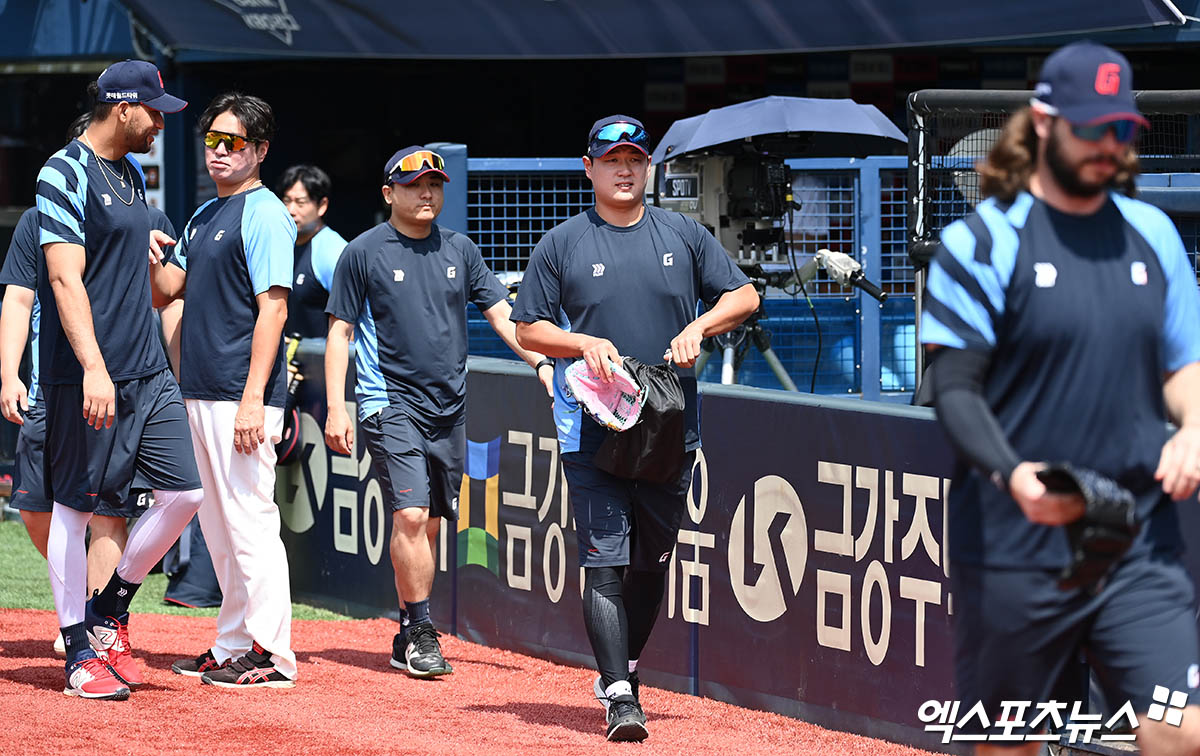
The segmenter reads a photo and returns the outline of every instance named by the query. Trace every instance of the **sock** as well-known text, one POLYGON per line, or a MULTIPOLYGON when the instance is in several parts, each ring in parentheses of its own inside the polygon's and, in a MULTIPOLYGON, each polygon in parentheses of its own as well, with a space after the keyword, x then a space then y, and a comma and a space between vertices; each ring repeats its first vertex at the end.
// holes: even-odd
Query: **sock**
POLYGON ((63 636, 66 653, 66 663, 67 667, 85 658, 90 658, 95 656, 87 637, 84 623, 81 622, 70 626, 60 628, 63 636))
POLYGON ((659 615, 662 601, 665 591, 666 572, 626 570, 622 585, 622 595, 628 617, 629 636, 628 655, 635 659, 640 657, 659 615))
POLYGON ((401 633, 406 632, 410 624, 410 618, 406 606, 401 606, 399 610, 399 620, 401 628, 401 633))
POLYGON ((628 670, 630 675, 635 674, 638 663, 638 659, 631 659, 628 663, 628 670))
POLYGON ((626 680, 618 680, 605 688, 605 694, 610 700, 622 696, 632 696, 632 688, 630 683, 626 680))
POLYGON ((187 491, 154 491, 155 504, 142 515, 137 525, 130 534, 122 557, 116 571, 119 576, 130 584, 140 584, 178 538, 199 507, 203 499, 203 492, 200 488, 187 491))
POLYGON ((104 588, 94 598, 92 604, 92 611, 102 617, 108 617, 119 618, 128 613, 129 605, 140 584, 131 583, 124 580, 115 571, 104 588))
POLYGON ((429 598, 424 600, 413 602, 406 602, 406 609, 410 625, 414 625, 431 622, 429 615, 429 598))
POLYGON ((619 681, 627 688, 628 638, 628 623, 621 593, 621 568, 601 567, 597 568, 585 568, 583 603, 584 622, 600 674, 603 686, 607 689, 619 681))

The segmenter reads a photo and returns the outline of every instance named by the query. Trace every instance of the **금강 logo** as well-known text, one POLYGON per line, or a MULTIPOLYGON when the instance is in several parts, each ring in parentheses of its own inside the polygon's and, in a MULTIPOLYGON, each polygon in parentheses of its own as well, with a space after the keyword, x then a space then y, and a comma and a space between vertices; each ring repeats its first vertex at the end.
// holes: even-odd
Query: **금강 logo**
POLYGON ((1050 288, 1055 286, 1057 275, 1057 270, 1052 263, 1034 263, 1035 281, 1035 286, 1041 288, 1050 288))
POLYGON ((593 277, 600 277, 604 275, 605 267, 602 263, 594 263, 593 266, 593 277))
POLYGON ((394 282, 402 282, 404 279, 404 271, 400 269, 393 269, 394 277, 394 282))
POLYGON ((1101 63, 1097 70, 1094 87, 1096 92, 1101 95, 1110 96, 1118 94, 1120 87, 1120 77, 1121 69, 1118 63, 1101 63))
POLYGON ((1131 264, 1130 272, 1131 274, 1131 279, 1134 284, 1138 286, 1145 286, 1148 282, 1148 270, 1146 264, 1141 261, 1136 261, 1131 264))

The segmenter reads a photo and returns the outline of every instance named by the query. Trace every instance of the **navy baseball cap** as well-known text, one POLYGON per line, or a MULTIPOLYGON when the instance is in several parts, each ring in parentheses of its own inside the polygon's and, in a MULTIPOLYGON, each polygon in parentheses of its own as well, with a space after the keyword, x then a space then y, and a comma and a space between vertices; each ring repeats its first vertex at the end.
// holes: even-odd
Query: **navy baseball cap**
POLYGON ((438 153, 421 146, 410 146, 398 151, 391 156, 385 165, 385 184, 394 183, 404 185, 409 184, 426 174, 432 172, 441 177, 443 181, 449 182, 450 178, 445 171, 445 161, 438 153))
POLYGON ((1132 72, 1128 60, 1120 53, 1106 46, 1088 40, 1067 45, 1057 50, 1048 57, 1043 65, 1031 104, 1053 115, 1058 115, 1074 125, 1090 125, 1122 120, 1132 120, 1148 128, 1150 124, 1137 109, 1132 90, 1132 72))
POLYGON ((642 123, 637 119, 622 115, 613 115, 597 120, 592 126, 589 133, 587 155, 592 158, 601 157, 619 145, 627 144, 638 149, 649 157, 649 137, 642 123))
POLYGON ((105 104, 117 104, 121 102, 139 103, 164 113, 174 113, 185 109, 188 103, 165 92, 160 71, 151 63, 139 60, 125 60, 111 65, 102 72, 96 81, 99 87, 98 102, 105 104))

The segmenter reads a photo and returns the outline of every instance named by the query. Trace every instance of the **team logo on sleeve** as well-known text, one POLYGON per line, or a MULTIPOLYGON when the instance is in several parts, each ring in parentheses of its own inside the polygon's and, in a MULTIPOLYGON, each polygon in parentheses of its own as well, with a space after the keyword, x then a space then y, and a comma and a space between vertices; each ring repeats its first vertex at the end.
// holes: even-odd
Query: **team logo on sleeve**
POLYGON ((447 279, 456 279, 456 266, 448 266, 447 271, 447 279))
POLYGON ((604 275, 605 267, 602 263, 593 263, 593 277, 600 277, 604 275))
POLYGON ((1052 263, 1034 263, 1035 282, 1035 286, 1039 288, 1050 288, 1055 286, 1057 275, 1057 270, 1052 263))
POLYGON ((1131 265, 1130 271, 1133 284, 1139 286, 1143 286, 1147 285, 1149 279, 1147 265, 1141 261, 1134 261, 1131 265))
POLYGON ((404 271, 401 269, 393 269, 394 277, 394 282, 402 282, 404 279, 404 271))

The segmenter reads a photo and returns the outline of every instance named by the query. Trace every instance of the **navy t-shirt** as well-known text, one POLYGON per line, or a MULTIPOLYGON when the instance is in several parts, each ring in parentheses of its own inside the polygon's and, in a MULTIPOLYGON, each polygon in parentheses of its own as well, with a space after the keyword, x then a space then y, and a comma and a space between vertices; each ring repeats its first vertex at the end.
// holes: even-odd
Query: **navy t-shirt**
POLYGON ((305 338, 326 337, 328 329, 328 321, 325 311, 335 269, 346 242, 335 230, 325 226, 305 243, 296 245, 294 252, 294 278, 289 299, 289 307, 285 335, 297 334, 305 338))
MULTIPOLYGON (((30 328, 31 332, 30 349, 32 366, 28 391, 29 404, 35 404, 39 391, 39 340, 41 309, 40 300, 37 294, 39 277, 45 276, 45 268, 39 239, 38 210, 34 207, 26 210, 19 218, 0 274, 0 285, 13 285, 34 291, 30 328)), ((163 212, 157 208, 150 207, 151 227, 163 231, 173 238, 175 234, 172 224, 163 212)))
MULTIPOLYGON (((148 266, 150 220, 141 176, 128 159, 102 162, 80 140, 74 140, 48 160, 38 174, 37 199, 40 245, 67 243, 84 246, 86 259, 82 280, 88 294, 95 336, 111 380, 122 381, 151 375, 168 368, 151 302, 148 266)), ((47 276, 38 281, 38 295, 42 307, 40 337, 40 380, 43 385, 82 384, 83 371, 64 332, 47 276)))
MULTIPOLYGON (((921 329, 922 342, 984 353, 991 359, 983 395, 1020 458, 1031 461, 1070 462, 1110 476, 1136 494, 1143 530, 1130 553, 1177 549, 1182 545, 1174 506, 1153 476, 1168 433, 1163 391, 1164 375, 1200 359, 1200 299, 1194 270, 1172 221, 1156 207, 1114 193, 1096 214, 1081 217, 1062 213, 1024 192, 1009 207, 988 199, 972 215, 947 227, 929 271, 921 329)), ((1011 496, 995 487, 978 471, 960 462, 951 488, 949 546, 953 560, 1002 567, 1062 567, 1071 560, 1065 529, 1030 523, 1011 496)))
POLYGON ((25 211, 18 220, 0 275, 0 285, 15 285, 35 292, 31 316, 31 350, 32 366, 28 390, 28 401, 31 406, 36 403, 39 383, 39 337, 41 309, 37 294, 41 248, 39 242, 38 209, 34 207, 25 211))
MULTIPOLYGON (((722 294, 750 283, 720 244, 700 223, 678 213, 647 205, 642 219, 631 227, 610 226, 592 208, 552 228, 535 247, 520 286, 512 317, 513 321, 530 323, 545 320, 580 333, 610 340, 622 356, 632 356, 647 364, 661 364, 672 339, 697 317, 698 301, 712 307, 722 294)), ((557 359, 555 369, 555 418, 562 452, 594 451, 604 439, 603 428, 579 409, 577 403, 566 394, 564 372, 571 360, 557 359)), ((677 369, 686 399, 687 424, 685 442, 689 451, 700 446, 697 387, 694 369, 677 369)))
MULTIPOLYGON (((271 192, 262 186, 245 192, 208 201, 197 210, 187 224, 170 261, 188 272, 181 332, 181 387, 184 398, 221 401, 240 401, 249 371, 254 330, 259 312, 256 296, 276 286, 290 288, 296 227, 282 202, 271 192)), ((264 389, 264 405, 283 407, 286 396, 285 352, 281 341, 269 379, 264 389)))
POLYGON ((471 303, 484 312, 505 298, 508 292, 486 265, 476 244, 466 236, 434 224, 428 237, 419 240, 405 236, 387 221, 359 235, 346 246, 337 265, 326 313, 355 324, 356 388, 360 419, 368 417, 390 405, 427 424, 445 426, 461 422, 464 414, 467 345, 466 304, 471 303))

